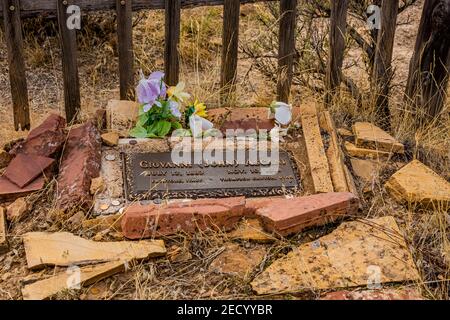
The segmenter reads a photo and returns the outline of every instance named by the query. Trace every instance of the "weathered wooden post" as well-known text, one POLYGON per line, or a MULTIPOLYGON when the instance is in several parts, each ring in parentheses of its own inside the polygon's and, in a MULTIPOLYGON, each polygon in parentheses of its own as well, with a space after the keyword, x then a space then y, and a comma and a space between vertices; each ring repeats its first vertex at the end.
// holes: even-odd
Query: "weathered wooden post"
POLYGON ((277 86, 278 100, 287 103, 289 102, 290 92, 293 77, 294 59, 296 53, 295 48, 296 13, 297 0, 280 0, 280 17, 279 35, 278 80, 277 86))
POLYGON ((447 86, 449 77, 450 63, 450 0, 425 0, 414 52, 410 65, 409 73, 406 90, 406 97, 412 103, 414 111, 418 116, 418 123, 432 119, 442 111, 445 100, 447 86))
POLYGON ((20 0, 2 0, 3 18, 4 22, 6 46, 7 46, 11 92, 13 105, 14 121, 15 130, 30 130, 30 120, 28 94, 26 76, 23 48, 23 39, 20 15, 20 0))
POLYGON ((134 61, 133 53, 132 32, 132 0, 116 0, 117 22, 118 47, 119 57, 119 66, 120 88, 120 96, 122 100, 133 99, 134 95, 133 91, 134 83, 134 67, 133 69, 134 61))
POLYGON ((71 122, 75 119, 81 108, 81 103, 77 57, 76 28, 69 28, 67 23, 69 16, 67 10, 69 5, 74 4, 74 0, 57 0, 57 12, 59 32, 61 47, 62 63, 63 73, 65 109, 67 122, 71 122))
POLYGON ((347 21, 348 0, 332 0, 331 3, 330 30, 330 34, 329 38, 330 44, 327 69, 325 82, 326 86, 326 93, 325 100, 326 104, 330 104, 332 102, 334 95, 338 92, 342 77, 342 68, 344 56, 346 35, 347 21))
POLYGON ((181 0, 165 0, 165 80, 168 85, 175 86, 179 81, 179 53, 180 31, 181 5, 181 0))
POLYGON ((386 129, 390 128, 389 92, 389 90, 393 74, 392 63, 393 47, 397 21, 399 0, 382 0, 381 17, 381 28, 378 34, 377 44, 375 50, 373 77, 372 77, 376 92, 375 99, 375 103, 379 117, 379 124, 386 129))
POLYGON ((240 0, 224 0, 223 26, 222 39, 222 52, 221 75, 222 100, 225 102, 230 100, 235 91, 235 84, 237 75, 238 53, 239 31, 240 9, 240 0))

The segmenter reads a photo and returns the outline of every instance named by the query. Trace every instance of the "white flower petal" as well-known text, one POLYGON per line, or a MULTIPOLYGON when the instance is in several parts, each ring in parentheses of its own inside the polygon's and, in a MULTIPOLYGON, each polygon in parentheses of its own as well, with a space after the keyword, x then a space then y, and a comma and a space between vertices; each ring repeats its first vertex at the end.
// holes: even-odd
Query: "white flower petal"
POLYGON ((292 112, 290 106, 286 105, 287 106, 280 106, 276 108, 275 113, 275 117, 276 121, 280 123, 282 125, 288 125, 292 120, 292 112))
POLYGON ((198 116, 201 120, 202 124, 202 130, 206 131, 212 129, 213 127, 214 126, 212 122, 211 122, 206 119, 202 118, 198 116))

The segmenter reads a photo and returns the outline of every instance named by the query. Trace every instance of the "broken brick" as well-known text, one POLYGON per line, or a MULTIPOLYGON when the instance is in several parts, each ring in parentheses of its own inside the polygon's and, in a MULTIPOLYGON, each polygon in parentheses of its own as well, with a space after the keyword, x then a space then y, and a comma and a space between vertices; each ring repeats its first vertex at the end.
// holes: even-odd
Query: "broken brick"
POLYGON ((92 200, 90 193, 91 180, 99 176, 101 161, 101 139, 97 128, 93 122, 90 121, 83 125, 70 131, 62 159, 58 181, 58 205, 61 210, 67 210, 70 206, 75 205, 82 207, 90 207, 92 200))
POLYGON ((148 238, 156 236, 167 236, 182 231, 192 233, 198 230, 205 230, 209 228, 230 229, 242 218, 245 210, 245 198, 239 197, 240 198, 217 199, 204 199, 186 202, 178 202, 160 206, 154 205, 133 205, 126 209, 122 222, 122 231, 125 237, 129 239, 135 239, 148 238))
POLYGON ((287 236, 291 234, 297 233, 306 228, 324 225, 328 223, 332 222, 341 217, 355 215, 359 207, 359 200, 354 194, 345 192, 346 193, 328 193, 290 199, 285 199, 273 200, 267 205, 256 210, 256 214, 261 217, 265 229, 270 232, 275 232, 283 236, 287 236))
POLYGON ((58 115, 52 114, 39 126, 31 131, 26 140, 15 145, 10 152, 11 155, 15 156, 21 153, 38 155, 46 157, 51 157, 58 153, 62 148, 65 142, 66 136, 65 130, 66 120, 58 115))
POLYGON ((33 181, 42 174, 48 168, 55 162, 54 159, 49 158, 31 154, 18 154, 11 162, 4 172, 4 176, 21 188, 25 187, 27 185, 33 181))

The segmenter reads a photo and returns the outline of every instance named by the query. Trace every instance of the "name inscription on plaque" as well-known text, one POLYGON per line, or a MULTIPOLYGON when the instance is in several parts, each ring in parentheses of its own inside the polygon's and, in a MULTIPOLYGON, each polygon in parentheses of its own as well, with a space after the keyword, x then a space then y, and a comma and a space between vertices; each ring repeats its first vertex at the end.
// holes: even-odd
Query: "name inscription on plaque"
POLYGON ((257 161, 253 163, 247 160, 244 164, 234 163, 210 163, 194 164, 174 163, 171 159, 171 153, 123 153, 125 190, 127 198, 131 201, 136 200, 150 200, 166 198, 214 198, 239 196, 258 197, 282 195, 294 193, 298 191, 300 180, 295 163, 288 152, 280 152, 278 164, 279 170, 272 175, 264 175, 260 172, 265 168, 269 168, 271 164, 263 164, 257 161))

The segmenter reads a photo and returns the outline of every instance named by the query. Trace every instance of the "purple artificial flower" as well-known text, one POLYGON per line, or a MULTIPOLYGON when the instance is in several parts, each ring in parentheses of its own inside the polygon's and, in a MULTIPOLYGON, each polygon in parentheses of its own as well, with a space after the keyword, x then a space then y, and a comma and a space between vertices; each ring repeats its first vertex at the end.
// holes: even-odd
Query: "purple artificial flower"
POLYGON ((148 79, 142 77, 136 89, 137 94, 138 98, 138 103, 146 105, 150 105, 149 107, 145 107, 144 112, 147 108, 149 111, 155 103, 158 98, 166 98, 167 90, 166 86, 162 80, 165 74, 161 72, 153 72, 148 79))
POLYGON ((180 119, 182 115, 179 109, 179 105, 176 101, 170 100, 169 101, 169 108, 173 116, 179 119, 180 119))

